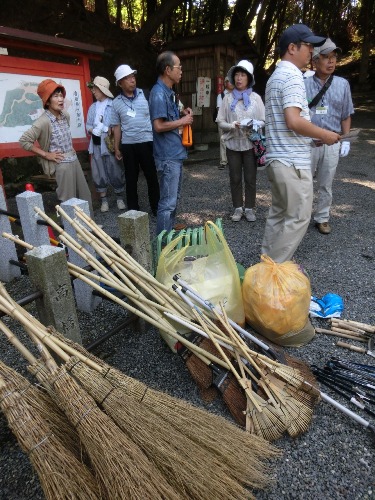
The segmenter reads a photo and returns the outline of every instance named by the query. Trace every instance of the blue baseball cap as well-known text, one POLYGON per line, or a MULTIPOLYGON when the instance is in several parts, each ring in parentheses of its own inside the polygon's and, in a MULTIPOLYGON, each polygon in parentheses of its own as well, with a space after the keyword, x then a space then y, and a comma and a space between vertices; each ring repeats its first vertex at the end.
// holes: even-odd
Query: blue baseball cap
POLYGON ((324 44, 326 38, 315 35, 306 25, 302 24, 296 24, 287 28, 282 34, 280 38, 278 47, 281 52, 285 51, 288 47, 290 43, 294 43, 303 42, 310 43, 314 46, 320 46, 324 44))

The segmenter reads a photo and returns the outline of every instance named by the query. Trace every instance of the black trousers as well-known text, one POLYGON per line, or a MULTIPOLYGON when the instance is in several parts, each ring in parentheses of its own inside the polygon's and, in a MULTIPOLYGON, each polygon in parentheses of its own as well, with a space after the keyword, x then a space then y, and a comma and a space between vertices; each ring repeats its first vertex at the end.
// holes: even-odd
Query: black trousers
POLYGON ((121 148, 122 152, 125 172, 127 206, 128 210, 140 210, 139 205, 137 187, 139 172, 140 167, 146 178, 148 189, 148 195, 150 207, 153 213, 156 214, 160 195, 159 186, 154 159, 153 154, 153 144, 151 140, 150 142, 131 144, 122 144, 121 148))

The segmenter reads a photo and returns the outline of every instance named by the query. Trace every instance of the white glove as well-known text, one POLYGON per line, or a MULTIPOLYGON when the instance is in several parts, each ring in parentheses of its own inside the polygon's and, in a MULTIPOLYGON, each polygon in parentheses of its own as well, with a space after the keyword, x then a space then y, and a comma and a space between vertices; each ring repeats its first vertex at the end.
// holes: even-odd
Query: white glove
POLYGON ((350 150, 350 142, 348 141, 343 141, 341 144, 340 157, 345 157, 349 154, 350 150))
POLYGON ((102 123, 98 123, 92 131, 93 134, 97 136, 100 136, 103 130, 104 126, 104 124, 102 123))
POLYGON ((253 119, 252 126, 253 130, 256 132, 261 128, 263 127, 265 123, 261 120, 257 120, 253 119))

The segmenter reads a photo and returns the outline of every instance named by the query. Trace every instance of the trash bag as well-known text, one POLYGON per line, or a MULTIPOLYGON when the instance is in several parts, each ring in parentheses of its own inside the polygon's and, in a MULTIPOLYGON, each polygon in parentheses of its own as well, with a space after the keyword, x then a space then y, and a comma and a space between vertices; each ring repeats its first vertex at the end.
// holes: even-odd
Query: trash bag
MULTIPOLYGON (((242 301, 240 280, 236 263, 221 230, 213 222, 209 221, 205 224, 203 243, 184 246, 179 248, 183 235, 171 241, 162 251, 157 265, 156 279, 170 288, 175 283, 172 277, 176 274, 190 285, 205 299, 217 305, 221 302, 230 318, 241 326, 245 325, 245 318, 242 301)), ((174 350, 175 341, 171 343, 166 335, 161 332, 162 337, 166 340, 169 346, 174 350)), ((178 330, 182 331, 179 325, 178 330)))
POLYGON ((308 318, 311 294, 310 281, 297 264, 291 261, 276 263, 266 255, 261 255, 261 262, 251 267, 246 271, 242 287, 243 303, 247 323, 257 331, 273 342, 280 345, 297 347, 305 344, 313 338, 315 332, 308 318))

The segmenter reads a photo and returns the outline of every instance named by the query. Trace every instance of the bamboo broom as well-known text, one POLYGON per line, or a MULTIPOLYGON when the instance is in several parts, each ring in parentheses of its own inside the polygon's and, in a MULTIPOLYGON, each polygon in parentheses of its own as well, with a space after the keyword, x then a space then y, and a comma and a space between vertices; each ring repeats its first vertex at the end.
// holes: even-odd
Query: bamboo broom
POLYGON ((56 391, 60 405, 72 424, 77 430, 89 456, 98 481, 106 497, 112 499, 118 498, 145 499, 177 499, 181 497, 175 492, 156 468, 147 458, 137 445, 131 441, 107 415, 101 411, 92 398, 72 379, 63 366, 58 368, 56 364, 55 372, 49 374, 46 380, 56 391))
MULTIPOLYGON (((180 491, 187 491, 187 498, 212 498, 212 495, 218 495, 224 498, 242 498, 247 493, 240 485, 252 486, 257 488, 264 487, 267 482, 267 475, 259 462, 257 468, 253 470, 250 462, 245 470, 231 469, 217 460, 214 455, 187 438, 177 430, 170 427, 166 432, 164 420, 155 418, 155 414, 143 406, 137 409, 134 399, 130 404, 124 404, 123 391, 114 390, 111 384, 105 380, 99 375, 83 365, 80 371, 78 366, 78 373, 81 373, 80 380, 86 389, 90 386, 90 391, 95 393, 97 401, 103 401, 108 414, 116 416, 117 423, 121 423, 120 427, 138 441, 149 457, 153 458, 169 479, 174 479, 173 485, 180 491), (209 476, 205 474, 210 470, 209 476)), ((73 362, 75 376, 77 375, 77 361, 73 362)), ((40 334, 45 337, 44 332, 40 334)))
POLYGON ((197 444, 175 428, 167 425, 165 421, 145 406, 128 397, 124 399, 124 394, 121 389, 115 388, 98 374, 73 357, 67 362, 66 367, 79 381, 79 382, 105 410, 124 432, 139 445, 146 454, 158 467, 168 480, 178 491, 183 493, 183 498, 204 499, 221 498, 225 499, 244 498, 250 494, 240 485, 261 488, 266 486, 269 479, 265 471, 260 467, 254 468, 249 463, 247 470, 231 469, 226 464, 221 462, 208 450, 197 444))
POLYGON ((102 377, 110 381, 113 387, 121 388, 124 397, 129 396, 147 407, 156 414, 162 417, 165 422, 175 427, 180 432, 185 434, 201 446, 205 446, 210 450, 222 461, 235 468, 247 467, 253 460, 255 465, 261 459, 274 457, 280 454, 277 450, 262 439, 247 433, 232 424, 223 418, 213 415, 186 402, 159 391, 150 388, 145 384, 122 373, 94 356, 79 345, 64 337, 53 329, 49 329, 55 333, 49 338, 54 341, 70 355, 78 355, 81 361, 90 362, 93 367, 98 367, 102 377))
POLYGON ((47 499, 56 500, 66 500, 74 498, 85 500, 96 500, 101 497, 100 491, 94 478, 87 467, 77 460, 77 458, 62 445, 61 441, 56 438, 47 424, 35 408, 30 406, 20 394, 9 387, 4 378, 0 376, 0 407, 7 419, 9 425, 23 450, 28 456, 39 477, 42 488, 47 499))

